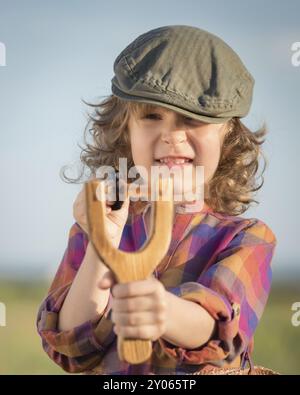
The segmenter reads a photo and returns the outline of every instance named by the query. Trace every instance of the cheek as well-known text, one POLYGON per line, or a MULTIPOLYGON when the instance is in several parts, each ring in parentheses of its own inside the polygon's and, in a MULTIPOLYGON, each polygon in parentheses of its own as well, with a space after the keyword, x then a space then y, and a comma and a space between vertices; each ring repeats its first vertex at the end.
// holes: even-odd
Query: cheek
POLYGON ((205 180, 210 179, 214 173, 218 165, 220 157, 220 141, 217 136, 211 135, 213 136, 209 136, 200 142, 199 141, 195 144, 197 153, 197 165, 204 166, 204 174, 205 180))
POLYGON ((153 160, 153 151, 152 142, 149 138, 139 131, 132 130, 130 134, 131 149, 133 161, 135 165, 144 166, 148 168, 152 164, 153 160))

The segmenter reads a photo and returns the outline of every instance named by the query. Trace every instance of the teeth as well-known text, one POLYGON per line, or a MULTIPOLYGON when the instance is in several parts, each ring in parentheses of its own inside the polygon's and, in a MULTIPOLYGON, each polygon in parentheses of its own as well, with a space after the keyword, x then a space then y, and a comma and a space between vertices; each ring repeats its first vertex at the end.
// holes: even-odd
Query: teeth
POLYGON ((185 159, 179 158, 178 159, 174 158, 164 158, 159 160, 161 161, 159 162, 163 163, 167 163, 171 162, 177 164, 182 164, 186 162, 189 162, 189 159, 185 159))

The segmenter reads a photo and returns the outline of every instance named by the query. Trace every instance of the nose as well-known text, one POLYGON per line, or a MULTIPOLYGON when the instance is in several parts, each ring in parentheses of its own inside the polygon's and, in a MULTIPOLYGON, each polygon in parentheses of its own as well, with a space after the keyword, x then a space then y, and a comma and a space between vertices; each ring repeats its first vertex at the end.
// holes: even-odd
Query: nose
POLYGON ((174 145, 179 144, 185 142, 187 138, 186 135, 185 131, 181 130, 173 130, 171 131, 163 132, 161 137, 162 141, 168 144, 174 145))

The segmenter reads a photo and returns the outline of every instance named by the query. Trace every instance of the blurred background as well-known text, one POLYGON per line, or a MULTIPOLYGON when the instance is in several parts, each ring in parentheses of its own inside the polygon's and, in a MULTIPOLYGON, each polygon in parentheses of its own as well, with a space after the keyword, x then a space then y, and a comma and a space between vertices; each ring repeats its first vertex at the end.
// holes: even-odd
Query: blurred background
POLYGON ((197 26, 218 35, 237 52, 256 80, 251 113, 243 120, 253 131, 266 121, 270 133, 263 148, 268 160, 264 186, 256 196, 260 204, 249 209, 243 216, 260 218, 268 224, 276 235, 278 243, 273 261, 273 286, 266 310, 256 332, 254 362, 288 374, 300 374, 300 326, 292 326, 292 305, 300 300, 299 225, 298 198, 299 194, 298 171, 300 164, 299 148, 300 58, 295 51, 300 40, 300 3, 296 0, 279 1, 273 0, 257 1, 220 0, 150 1, 136 0, 118 1, 82 0, 41 2, 37 1, 0 1, 0 51, 0 128, 1 142, 0 149, 1 183, 0 206, 1 213, 0 262, 0 307, 6 306, 6 326, 0 323, 0 374, 64 374, 62 370, 51 362, 43 351, 35 327, 37 309, 46 293, 66 248, 69 229, 73 223, 72 204, 82 185, 65 184, 58 175, 63 165, 71 165, 74 170, 69 176, 77 174, 80 150, 78 144, 82 144, 88 109, 82 101, 94 102, 109 94, 114 59, 136 36, 159 26, 177 24, 197 26), (5 65, 2 49, 6 48, 5 65))

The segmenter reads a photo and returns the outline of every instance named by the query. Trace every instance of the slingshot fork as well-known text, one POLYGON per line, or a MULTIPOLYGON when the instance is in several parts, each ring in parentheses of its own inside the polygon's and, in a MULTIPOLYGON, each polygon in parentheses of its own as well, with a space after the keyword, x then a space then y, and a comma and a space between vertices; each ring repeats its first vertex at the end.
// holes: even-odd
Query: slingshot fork
MULTIPOLYGON (((163 183, 160 177, 156 183, 156 191, 158 191, 158 200, 155 199, 153 219, 152 233, 146 243, 137 251, 130 253, 116 249, 110 242, 106 234, 105 227, 106 204, 105 203, 105 182, 94 180, 85 183, 87 219, 90 237, 92 243, 97 254, 102 261, 113 273, 118 283, 123 283, 147 279, 164 257, 168 250, 171 239, 174 209, 173 202, 173 179, 169 177, 163 183), (101 200, 97 200, 96 189, 99 188, 101 200), (163 192, 167 200, 161 200, 163 192)), ((117 343, 118 353, 120 359, 132 364, 138 364, 144 362, 151 356, 152 350, 152 345, 151 340, 143 339, 125 339, 118 335, 117 343)))

